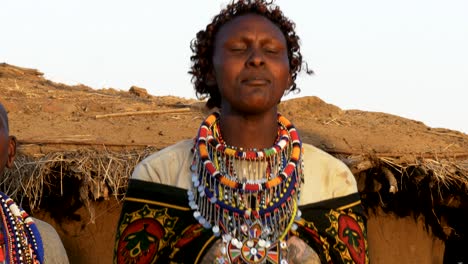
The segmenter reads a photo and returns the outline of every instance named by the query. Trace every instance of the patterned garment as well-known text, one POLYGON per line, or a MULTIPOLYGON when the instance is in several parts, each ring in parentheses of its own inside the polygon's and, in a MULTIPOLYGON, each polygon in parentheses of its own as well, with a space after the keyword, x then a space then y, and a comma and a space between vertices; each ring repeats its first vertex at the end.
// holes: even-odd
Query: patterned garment
POLYGON ((43 247, 41 237, 37 228, 31 217, 10 198, 6 195, 0 192, 1 206, 0 215, 1 213, 0 234, 0 264, 18 264, 22 263, 31 264, 36 264, 43 263, 44 255, 43 247))
POLYGON ((335 198, 299 207, 302 213, 302 219, 297 222, 298 228, 294 233, 315 250, 318 254, 322 263, 358 263, 360 264, 369 263, 365 217, 364 217, 359 194, 355 193, 342 197, 335 198))
MULTIPOLYGON (((183 189, 166 185, 132 179, 129 184, 118 227, 114 252, 114 263, 122 264, 139 263, 200 263, 204 255, 211 247, 217 238, 213 236, 211 229, 205 229, 193 218, 193 212, 187 205, 187 191, 183 189)), ((302 219, 297 221, 298 229, 290 234, 297 236, 303 240, 317 252, 322 263, 368 263, 367 245, 365 223, 358 193, 299 207, 302 212, 302 219)))
POLYGON ((204 252, 214 240, 211 230, 206 230, 194 219, 192 210, 187 206, 187 194, 186 190, 170 186, 136 180, 130 180, 117 231, 114 259, 115 263, 177 263, 198 263, 204 252))

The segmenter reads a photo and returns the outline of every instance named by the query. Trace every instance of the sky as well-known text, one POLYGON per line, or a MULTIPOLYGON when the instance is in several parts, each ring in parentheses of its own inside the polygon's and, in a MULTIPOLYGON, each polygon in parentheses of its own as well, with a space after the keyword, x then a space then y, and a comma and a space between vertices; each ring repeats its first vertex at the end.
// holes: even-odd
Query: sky
MULTIPOLYGON (((305 60, 314 71, 315 75, 299 74, 297 81, 300 93, 287 95, 285 99, 306 96, 316 96, 343 109, 355 109, 388 113, 424 122, 427 126, 447 128, 468 133, 468 0, 395 0, 391 1, 367 0, 275 0, 285 14, 296 23, 296 30, 301 39, 301 50, 305 60)), ((133 85, 145 88, 152 96, 173 95, 188 98, 196 98, 189 74, 191 52, 189 44, 199 30, 203 29, 228 1, 210 0, 185 1, 123 0, 16 0, 2 2, 0 9, 0 61, 23 67, 39 69, 49 79, 67 84, 83 84, 96 88, 113 88, 126 91, 133 85)))

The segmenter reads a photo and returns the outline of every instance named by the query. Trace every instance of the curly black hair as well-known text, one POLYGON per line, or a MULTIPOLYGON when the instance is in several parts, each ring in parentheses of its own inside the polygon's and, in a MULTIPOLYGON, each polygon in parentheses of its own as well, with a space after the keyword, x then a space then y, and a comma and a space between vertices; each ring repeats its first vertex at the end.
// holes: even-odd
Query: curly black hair
MULTIPOLYGON (((190 46, 193 54, 190 58, 192 65, 189 73, 192 74, 192 80, 198 99, 204 99, 209 98, 206 104, 207 108, 220 107, 221 103, 221 97, 217 85, 211 86, 207 84, 207 79, 213 68, 212 61, 215 40, 216 34, 222 26, 236 17, 250 13, 262 15, 278 26, 286 38, 290 71, 292 79, 292 84, 287 91, 300 91, 295 82, 298 72, 301 71, 303 62, 300 50, 299 38, 296 34, 295 29, 295 24, 284 15, 278 6, 274 5, 273 1, 259 0, 240 0, 234 1, 213 18, 212 22, 206 26, 206 29, 198 32, 195 39, 193 39, 190 46)), ((313 71, 309 70, 305 63, 307 73, 312 75, 313 71)))

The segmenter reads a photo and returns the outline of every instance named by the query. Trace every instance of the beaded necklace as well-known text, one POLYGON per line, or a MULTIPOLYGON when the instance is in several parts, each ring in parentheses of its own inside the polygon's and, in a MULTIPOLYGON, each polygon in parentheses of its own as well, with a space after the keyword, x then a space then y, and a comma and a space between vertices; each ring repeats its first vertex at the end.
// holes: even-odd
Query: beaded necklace
POLYGON ((211 229, 215 236, 222 236, 223 247, 217 263, 285 263, 287 256, 287 241, 289 230, 297 228, 294 220, 299 219, 301 214, 298 208, 301 181, 303 181, 302 154, 302 143, 293 124, 282 115, 278 114, 278 136, 272 148, 244 150, 229 146, 223 141, 218 125, 219 113, 213 113, 204 120, 199 129, 194 148, 194 158, 191 166, 192 178, 192 188, 188 191, 189 205, 194 211, 194 217, 207 229, 211 229))
POLYGON ((31 217, 10 198, 6 195, 0 192, 1 207, 0 214, 1 219, 0 228, 0 237, 2 238, 0 242, 0 263, 17 264, 15 263, 38 264, 43 263, 43 250, 41 237, 37 228, 31 217))

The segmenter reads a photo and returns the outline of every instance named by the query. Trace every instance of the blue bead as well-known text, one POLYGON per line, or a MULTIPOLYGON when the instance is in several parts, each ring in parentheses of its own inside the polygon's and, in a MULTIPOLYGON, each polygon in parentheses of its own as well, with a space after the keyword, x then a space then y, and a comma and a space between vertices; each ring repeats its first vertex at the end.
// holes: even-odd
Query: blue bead
POLYGON ((199 211, 195 211, 193 214, 194 218, 198 220, 201 218, 201 213, 199 211))
POLYGON ((210 229, 211 228, 211 224, 207 221, 207 223, 206 221, 204 225, 203 225, 205 229, 210 229))

